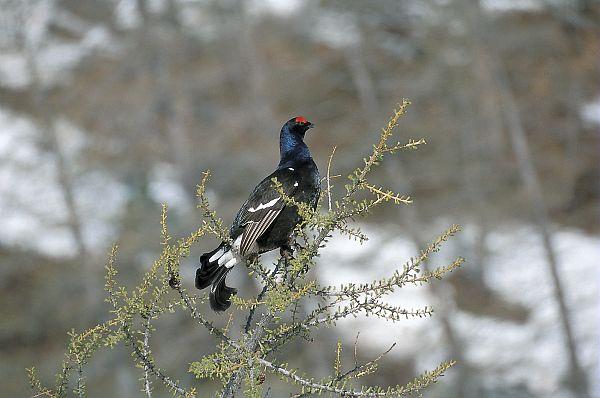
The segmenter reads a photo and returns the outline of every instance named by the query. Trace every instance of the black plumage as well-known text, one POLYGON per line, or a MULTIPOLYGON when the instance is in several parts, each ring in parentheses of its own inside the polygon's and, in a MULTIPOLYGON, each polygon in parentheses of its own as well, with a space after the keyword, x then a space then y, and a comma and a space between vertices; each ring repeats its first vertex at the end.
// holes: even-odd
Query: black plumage
POLYGON ((276 178, 285 194, 298 202, 315 207, 320 193, 320 179, 317 167, 304 140, 306 131, 315 126, 303 117, 294 117, 284 124, 280 133, 280 161, 277 169, 258 184, 238 212, 230 229, 230 235, 233 245, 223 241, 215 250, 203 254, 200 258, 200 266, 196 273, 196 288, 201 289, 211 286, 209 297, 211 308, 216 311, 224 311, 231 305, 230 296, 236 293, 236 289, 229 287, 225 284, 226 275, 236 263, 245 261, 251 256, 279 248, 288 248, 293 229, 301 220, 296 206, 286 205, 278 191, 274 188, 272 180, 276 178))

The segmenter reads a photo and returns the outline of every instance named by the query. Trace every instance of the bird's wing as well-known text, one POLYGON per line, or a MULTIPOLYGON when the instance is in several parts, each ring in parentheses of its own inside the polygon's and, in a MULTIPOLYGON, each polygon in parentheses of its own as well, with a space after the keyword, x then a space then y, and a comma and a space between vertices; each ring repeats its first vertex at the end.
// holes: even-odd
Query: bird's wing
POLYGON ((273 186, 272 178, 277 178, 278 182, 282 184, 283 192, 288 196, 292 196, 298 184, 294 174, 294 170, 286 169, 281 170, 277 170, 262 181, 255 189, 239 211, 234 225, 243 228, 239 251, 242 256, 246 255, 253 245, 269 227, 285 207, 285 202, 277 190, 273 186))

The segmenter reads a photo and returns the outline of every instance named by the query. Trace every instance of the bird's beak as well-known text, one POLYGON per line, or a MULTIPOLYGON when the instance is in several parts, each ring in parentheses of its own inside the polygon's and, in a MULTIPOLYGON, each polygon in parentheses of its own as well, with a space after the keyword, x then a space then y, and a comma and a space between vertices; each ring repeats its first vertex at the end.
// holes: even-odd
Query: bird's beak
POLYGON ((310 129, 315 127, 315 124, 314 124, 310 122, 309 121, 307 128, 310 129))

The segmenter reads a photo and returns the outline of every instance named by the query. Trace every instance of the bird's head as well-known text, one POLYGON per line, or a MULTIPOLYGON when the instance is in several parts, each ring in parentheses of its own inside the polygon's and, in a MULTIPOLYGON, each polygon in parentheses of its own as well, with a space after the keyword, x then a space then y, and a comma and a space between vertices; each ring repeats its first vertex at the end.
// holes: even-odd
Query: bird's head
POLYGON ((283 127, 290 132, 298 135, 303 138, 307 130, 314 127, 315 125, 307 120, 304 116, 298 116, 291 119, 285 123, 283 127))

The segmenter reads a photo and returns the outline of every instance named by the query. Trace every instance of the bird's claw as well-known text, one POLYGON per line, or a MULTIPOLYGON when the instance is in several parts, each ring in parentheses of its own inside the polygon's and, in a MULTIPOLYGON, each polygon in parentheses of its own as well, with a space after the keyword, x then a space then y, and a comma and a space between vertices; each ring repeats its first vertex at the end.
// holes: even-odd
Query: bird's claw
POLYGON ((281 256, 283 257, 287 260, 293 259, 293 255, 294 251, 293 248, 288 245, 283 245, 285 246, 281 246, 280 251, 281 256))
POLYGON ((293 244, 294 248, 298 251, 306 249, 305 248, 305 246, 303 246, 297 242, 294 242, 293 244))
POLYGON ((181 282, 179 278, 175 275, 171 275, 171 276, 168 282, 170 287, 173 289, 176 289, 180 287, 181 286, 181 282))

